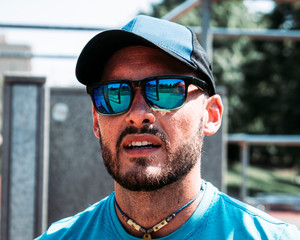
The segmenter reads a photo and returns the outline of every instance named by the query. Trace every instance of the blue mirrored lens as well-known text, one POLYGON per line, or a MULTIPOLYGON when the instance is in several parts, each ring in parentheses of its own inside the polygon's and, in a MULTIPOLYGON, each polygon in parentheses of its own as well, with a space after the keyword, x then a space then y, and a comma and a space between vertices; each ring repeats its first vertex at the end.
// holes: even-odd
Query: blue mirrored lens
POLYGON ((131 101, 131 91, 130 86, 126 83, 112 83, 108 84, 102 85, 94 89, 93 90, 94 100, 96 105, 99 112, 105 114, 117 114, 122 112, 128 109, 131 101))
POLYGON ((145 94, 147 98, 149 103, 153 108, 164 109, 174 109, 179 107, 184 103, 185 99, 185 83, 183 80, 179 79, 161 79, 157 80, 153 80, 146 83, 145 88, 145 94))

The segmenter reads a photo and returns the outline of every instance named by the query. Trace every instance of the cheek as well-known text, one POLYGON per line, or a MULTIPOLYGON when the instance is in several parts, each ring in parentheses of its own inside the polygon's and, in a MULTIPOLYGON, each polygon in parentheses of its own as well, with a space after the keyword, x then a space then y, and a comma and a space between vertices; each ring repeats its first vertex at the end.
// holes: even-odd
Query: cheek
POLYGON ((100 131, 103 144, 111 146, 115 146, 116 140, 118 136, 119 132, 119 127, 117 121, 113 121, 115 120, 111 118, 113 117, 105 117, 101 116, 98 120, 99 125, 100 127, 100 131))
POLYGON ((199 128, 202 127, 206 120, 207 116, 207 112, 205 108, 205 102, 203 98, 204 97, 197 97, 199 98, 191 99, 184 106, 184 107, 176 111, 172 116, 170 120, 170 126, 176 126, 177 131, 175 137, 180 135, 182 137, 186 139, 192 136, 193 136, 199 132, 199 128))
POLYGON ((188 112, 184 111, 184 112, 177 111, 176 113, 172 115, 166 123, 166 127, 165 128, 170 139, 172 145, 181 145, 182 143, 187 141, 196 134, 198 134, 199 128, 201 121, 199 114, 194 112, 188 112))
POLYGON ((190 116, 185 113, 185 114, 178 113, 178 115, 177 113, 173 119, 172 117, 171 124, 177 128, 180 132, 187 133, 191 131, 193 127, 192 127, 194 124, 194 120, 190 116))

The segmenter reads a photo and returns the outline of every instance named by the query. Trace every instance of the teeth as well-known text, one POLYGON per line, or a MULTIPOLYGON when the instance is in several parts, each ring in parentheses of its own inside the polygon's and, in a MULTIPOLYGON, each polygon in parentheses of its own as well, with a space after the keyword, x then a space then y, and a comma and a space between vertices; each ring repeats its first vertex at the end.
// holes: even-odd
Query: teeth
POLYGON ((146 141, 142 141, 144 142, 132 142, 132 143, 127 146, 129 147, 139 147, 144 146, 153 145, 153 143, 146 141))

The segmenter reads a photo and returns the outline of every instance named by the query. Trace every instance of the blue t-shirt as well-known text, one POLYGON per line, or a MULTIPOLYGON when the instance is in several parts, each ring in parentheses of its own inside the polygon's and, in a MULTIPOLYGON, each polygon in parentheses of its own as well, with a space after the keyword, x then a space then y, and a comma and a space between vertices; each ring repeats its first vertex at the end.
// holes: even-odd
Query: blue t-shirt
MULTIPOLYGON (((261 211, 239 201, 234 199, 219 191, 210 183, 206 182, 205 191, 202 200, 193 214, 184 225, 169 235, 159 239, 168 240, 199 239, 204 240, 245 239, 262 239, 300 240, 300 231, 294 226, 288 224, 276 219, 261 211)), ((118 239, 135 240, 140 239, 130 235, 125 231, 117 217, 114 206, 114 201, 115 195, 113 193, 106 198, 74 216, 64 219, 52 224, 48 231, 35 240, 94 240, 107 239, 111 240, 118 239)))

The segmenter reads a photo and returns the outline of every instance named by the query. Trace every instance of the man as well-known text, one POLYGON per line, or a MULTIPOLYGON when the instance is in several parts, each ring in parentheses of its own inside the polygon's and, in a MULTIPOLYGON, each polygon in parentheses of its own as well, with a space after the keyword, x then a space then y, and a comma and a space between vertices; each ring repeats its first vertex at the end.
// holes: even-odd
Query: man
POLYGON ((201 179, 200 172, 201 149, 204 135, 211 135, 218 131, 221 123, 223 108, 220 96, 216 94, 211 67, 206 55, 192 32, 186 27, 166 21, 145 16, 137 16, 121 30, 105 31, 94 37, 84 48, 78 60, 76 74, 78 80, 86 86, 93 103, 93 130, 100 143, 106 168, 115 181, 115 192, 105 199, 76 215, 53 224, 39 239, 126 239, 149 238, 176 239, 300 239, 298 230, 294 227, 273 218, 249 206, 232 199, 219 191, 209 183, 201 179))

